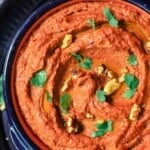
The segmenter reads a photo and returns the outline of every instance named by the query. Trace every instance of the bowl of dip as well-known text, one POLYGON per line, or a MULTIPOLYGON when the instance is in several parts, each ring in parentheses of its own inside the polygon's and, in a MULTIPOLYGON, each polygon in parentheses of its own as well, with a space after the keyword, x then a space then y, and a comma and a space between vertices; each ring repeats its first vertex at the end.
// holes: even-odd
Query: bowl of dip
POLYGON ((49 8, 50 4, 47 2, 31 15, 26 22, 18 32, 9 50, 6 60, 4 70, 4 90, 6 105, 12 109, 8 111, 8 115, 15 111, 15 124, 19 123, 21 129, 24 133, 35 145, 41 149, 79 149, 83 150, 106 149, 143 149, 149 147, 150 131, 149 133, 150 111, 150 97, 149 93, 150 87, 149 67, 150 55, 150 28, 148 28, 150 21, 150 17, 149 13, 134 5, 124 1, 119 0, 113 1, 107 0, 103 1, 95 0, 77 0, 75 1, 68 1, 52 9, 49 8))

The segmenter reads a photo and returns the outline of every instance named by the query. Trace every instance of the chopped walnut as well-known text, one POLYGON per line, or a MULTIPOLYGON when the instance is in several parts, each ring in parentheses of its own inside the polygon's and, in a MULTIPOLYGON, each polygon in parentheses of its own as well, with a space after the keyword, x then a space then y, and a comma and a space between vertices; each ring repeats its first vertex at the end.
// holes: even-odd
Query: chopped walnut
POLYGON ((68 117, 68 119, 66 123, 67 128, 67 132, 70 133, 77 133, 79 128, 78 124, 75 123, 73 119, 74 118, 68 117))
POLYGON ((63 40, 61 47, 63 49, 68 47, 72 42, 73 38, 72 34, 66 34, 63 40))
POLYGON ((114 76, 113 72, 109 70, 107 73, 107 75, 111 80, 114 76))
POLYGON ((141 109, 139 105, 135 104, 133 104, 133 105, 130 112, 129 119, 133 121, 136 121, 138 118, 139 114, 141 111, 141 109))
POLYGON ((145 48, 146 53, 150 54, 150 41, 149 41, 147 42, 146 42, 144 46, 145 48))
POLYGON ((124 82, 125 78, 124 79, 125 75, 126 74, 122 74, 119 78, 118 80, 120 83, 124 82))
POLYGON ((71 126, 72 127, 68 127, 67 129, 68 133, 74 133, 75 128, 71 126))
POLYGON ((73 119, 70 117, 68 117, 68 119, 66 123, 67 127, 71 127, 73 123, 73 119))
POLYGON ((93 119, 94 117, 94 115, 89 113, 86 113, 86 118, 89 119, 93 119))
POLYGON ((120 85, 120 83, 116 80, 118 79, 113 79, 109 81, 105 84, 104 89, 104 93, 105 91, 106 95, 110 95, 114 93, 115 91, 119 89, 120 85))
POLYGON ((71 75, 72 79, 77 79, 78 77, 78 70, 74 69, 71 70, 71 75))
POLYGON ((104 69, 104 67, 102 66, 98 66, 96 69, 96 73, 99 75, 101 75, 103 73, 104 69))
POLYGON ((70 76, 68 79, 66 79, 61 89, 62 92, 64 92, 68 89, 69 85, 69 83, 71 80, 70 76))
POLYGON ((105 72, 106 68, 107 69, 105 65, 103 64, 97 67, 96 68, 95 70, 98 75, 100 75, 105 72))
POLYGON ((121 70, 121 74, 125 74, 125 73, 129 72, 128 68, 126 67, 122 69, 121 70))
POLYGON ((97 123, 102 124, 106 121, 103 119, 99 119, 98 118, 97 123))

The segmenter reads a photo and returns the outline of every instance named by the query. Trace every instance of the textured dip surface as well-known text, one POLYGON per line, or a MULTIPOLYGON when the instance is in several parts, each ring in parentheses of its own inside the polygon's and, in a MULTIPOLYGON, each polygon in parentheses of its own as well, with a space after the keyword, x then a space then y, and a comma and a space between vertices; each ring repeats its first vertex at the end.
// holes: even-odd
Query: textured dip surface
POLYGON ((56 150, 127 150, 131 149, 136 150, 148 150, 150 146, 150 54, 150 15, 143 12, 136 8, 119 1, 98 1, 96 2, 79 2, 69 5, 58 11, 48 16, 31 32, 21 48, 19 49, 14 66, 14 89, 16 96, 16 100, 24 120, 35 135, 46 145, 51 149, 56 150))

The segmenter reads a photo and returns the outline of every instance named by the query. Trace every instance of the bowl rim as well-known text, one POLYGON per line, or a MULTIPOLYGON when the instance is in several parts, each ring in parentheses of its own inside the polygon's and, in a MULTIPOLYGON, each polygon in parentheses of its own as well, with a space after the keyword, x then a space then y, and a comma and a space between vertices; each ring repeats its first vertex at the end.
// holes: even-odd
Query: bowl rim
MULTIPOLYGON (((12 66, 14 65, 17 54, 19 52, 19 48, 21 47, 24 42, 23 41, 27 38, 29 33, 31 33, 33 29, 49 15, 55 12, 60 10, 62 8, 69 5, 83 1, 83 2, 87 2, 92 1, 90 2, 99 1, 99 0, 54 0, 56 1, 51 0, 53 1, 48 1, 46 2, 38 8, 30 15, 19 29, 9 47, 8 50, 7 56, 6 56, 4 65, 3 74, 3 79, 4 97, 6 105, 6 108, 10 108, 12 109, 7 109, 7 114, 9 119, 11 123, 13 122, 17 123, 16 125, 19 130, 23 135, 24 136, 29 138, 28 142, 31 143, 33 142, 33 146, 36 143, 37 146, 44 149, 47 149, 47 146, 40 141, 35 135, 29 133, 29 130, 22 128, 26 128, 20 120, 22 120, 20 114, 18 118, 18 114, 19 112, 14 108, 18 106, 15 103, 14 105, 14 101, 12 97, 12 88, 10 84, 12 79, 13 70, 14 70, 12 66), (13 104, 13 106, 10 105, 13 104), (30 138, 29 136, 30 134, 30 138)), ((143 13, 149 14, 148 13, 138 6, 135 6, 135 5, 131 3, 126 1, 117 0, 114 2, 117 2, 125 4, 137 9, 143 13)))

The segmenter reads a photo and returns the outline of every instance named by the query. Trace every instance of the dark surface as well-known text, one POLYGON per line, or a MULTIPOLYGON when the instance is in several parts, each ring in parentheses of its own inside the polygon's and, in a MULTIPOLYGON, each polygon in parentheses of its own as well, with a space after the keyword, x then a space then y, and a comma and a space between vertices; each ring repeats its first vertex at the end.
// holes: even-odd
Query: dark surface
POLYGON ((1 121, 0 128, 0 149, 3 150, 9 150, 9 148, 7 142, 7 138, 5 136, 4 130, 2 125, 3 119, 2 121, 2 117, 0 117, 0 123, 1 121))
MULTIPOLYGON (((11 9, 11 7, 14 7, 16 2, 16 0, 0 0, 0 21, 2 24, 2 21, 5 15, 4 15, 8 9, 11 9)), ((7 142, 7 137, 6 139, 3 127, 3 120, 1 114, 0 115, 0 149, 3 150, 9 150, 9 148, 7 142)), ((2 60, 3 53, 0 53, 0 64, 3 64, 3 58, 2 60)), ((0 65, 1 66, 0 69, 0 74, 2 71, 3 65, 0 65)), ((2 38, 2 34, 1 36, 0 38, 2 38)), ((1 45, 0 48, 2 48, 1 45)))
POLYGON ((0 18, 5 12, 7 8, 7 10, 11 7, 13 7, 11 6, 17 2, 17 0, 0 0, 0 18))
MULTIPOLYGON (((2 73, 4 62, 5 57, 9 46, 14 37, 14 36, 18 29, 31 13, 44 2, 47 0, 0 0, 0 74, 2 73), (13 19, 16 18, 18 19, 13 19), (29 11, 26 11, 27 10, 29 11)), ((2 120, 1 113, 0 116, 0 150, 9 150, 9 148, 7 144, 7 137, 5 137, 2 120)), ((127 0, 130 1, 135 1, 132 3, 136 4, 135 3, 139 5, 140 7, 145 8, 150 10, 150 0, 127 0)), ((8 119, 4 117, 6 117, 6 113, 4 110, 3 115, 3 119, 8 119)))

